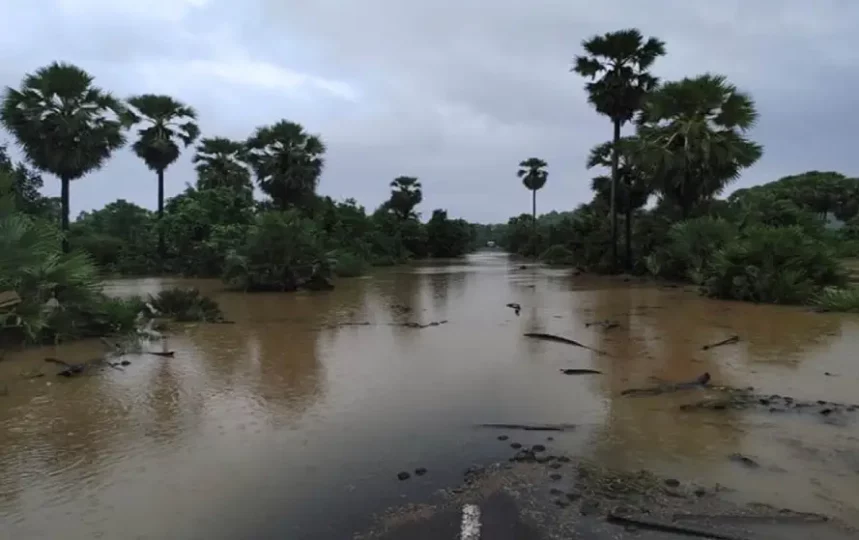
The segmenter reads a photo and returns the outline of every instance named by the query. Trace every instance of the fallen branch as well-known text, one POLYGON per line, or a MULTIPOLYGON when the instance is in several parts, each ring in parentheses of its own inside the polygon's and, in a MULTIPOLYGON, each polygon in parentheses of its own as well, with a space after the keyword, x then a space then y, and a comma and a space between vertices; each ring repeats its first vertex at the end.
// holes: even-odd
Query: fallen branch
POLYGON ((563 431, 575 429, 575 425, 571 424, 505 424, 491 423, 489 424, 480 424, 480 427, 499 429, 509 429, 531 431, 563 431))
POLYGON ((741 537, 711 530, 689 527, 668 522, 642 518, 636 518, 618 515, 610 512, 606 517, 606 521, 614 524, 677 534, 701 538, 707 538, 721 540, 745 540, 741 537))
POLYGON ((731 344, 737 344, 740 340, 739 336, 735 335, 734 336, 718 342, 712 344, 704 345, 701 350, 707 350, 718 347, 731 344))
POLYGON ((567 368, 565 369, 560 369, 560 373, 561 372, 566 375, 574 375, 595 374, 602 374, 602 372, 597 370, 589 369, 567 368))
POLYGON ((694 389, 703 387, 709 384, 711 378, 710 373, 706 372, 693 381, 677 383, 671 383, 661 384, 655 387, 643 388, 638 388, 628 389, 621 392, 622 396, 634 395, 635 396, 647 396, 656 395, 690 389, 694 389))
POLYGON ((525 333, 524 336, 527 337, 571 345, 583 348, 597 353, 601 355, 606 355, 606 353, 587 346, 574 340, 550 334, 542 333, 525 333))
POLYGON ((175 355, 175 351, 156 352, 148 351, 147 354, 149 354, 162 357, 174 357, 175 355))

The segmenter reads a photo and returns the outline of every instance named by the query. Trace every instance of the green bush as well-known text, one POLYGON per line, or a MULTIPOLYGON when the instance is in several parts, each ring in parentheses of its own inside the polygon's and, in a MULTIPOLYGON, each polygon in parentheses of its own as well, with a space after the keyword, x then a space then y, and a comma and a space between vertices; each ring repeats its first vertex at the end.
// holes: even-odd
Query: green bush
POLYGON ((711 297, 773 303, 803 303, 811 300, 814 295, 826 286, 841 286, 847 281, 843 269, 827 245, 808 236, 800 226, 783 227, 755 226, 744 231, 740 239, 727 245, 716 252, 705 271, 704 290, 711 297))
POLYGON ((840 288, 828 287, 813 297, 812 303, 824 311, 845 312, 859 313, 859 287, 853 286, 852 287, 840 288))
POLYGON ((224 279, 229 285, 247 291, 293 291, 321 273, 324 277, 328 272, 327 263, 322 243, 322 235, 315 221, 304 217, 296 210, 284 211, 269 211, 258 215, 253 225, 249 227, 247 235, 243 243, 226 257, 224 279))
POLYGON ((366 273, 368 265, 364 258, 356 254, 348 252, 342 252, 333 254, 332 261, 332 269, 334 274, 340 277, 355 277, 360 276, 366 273))
POLYGON ((716 252, 738 236, 737 226, 725 220, 706 217, 701 217, 674 224, 668 231, 666 244, 645 258, 647 269, 654 275, 670 279, 683 279, 698 284, 703 283, 706 267, 716 252))
POLYGON ((565 246, 556 244, 550 247, 540 255, 539 259, 543 262, 552 265, 573 265, 576 263, 575 258, 575 254, 565 246))
POLYGON ((159 314, 183 322, 193 321, 216 322, 223 320, 223 315, 217 303, 209 297, 201 295, 198 289, 190 288, 172 288, 159 292, 156 296, 149 296, 149 302, 159 314))

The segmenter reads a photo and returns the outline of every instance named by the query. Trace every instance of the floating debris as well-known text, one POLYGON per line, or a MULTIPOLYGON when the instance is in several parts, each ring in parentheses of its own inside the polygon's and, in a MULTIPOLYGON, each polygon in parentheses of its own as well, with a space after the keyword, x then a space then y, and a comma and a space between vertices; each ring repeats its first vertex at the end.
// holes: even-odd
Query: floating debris
POLYGON ((667 383, 658 385, 654 387, 644 388, 635 388, 622 391, 620 395, 627 396, 651 396, 691 389, 696 389, 705 387, 709 384, 711 377, 709 373, 705 372, 693 381, 677 383, 667 383))
POLYGON ((597 353, 601 355, 606 355, 605 352, 594 349, 574 340, 555 335, 543 333, 525 333, 524 336, 527 337, 571 345, 583 348, 597 353))
POLYGON ((735 344, 740 341, 740 337, 736 335, 733 336, 726 339, 712 344, 704 345, 700 350, 707 350, 718 347, 731 344, 735 344))

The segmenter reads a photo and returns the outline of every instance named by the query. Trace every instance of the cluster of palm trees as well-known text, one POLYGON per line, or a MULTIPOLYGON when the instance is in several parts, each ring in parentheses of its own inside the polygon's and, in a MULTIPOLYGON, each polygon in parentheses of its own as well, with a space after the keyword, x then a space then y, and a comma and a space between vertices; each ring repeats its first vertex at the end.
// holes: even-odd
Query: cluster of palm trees
MULTIPOLYGON (((63 249, 68 252, 69 194, 71 182, 101 168, 113 153, 127 144, 127 130, 137 126, 137 137, 131 149, 158 177, 158 215, 160 221, 164 212, 164 173, 179 157, 183 149, 195 143, 200 136, 196 110, 169 96, 146 94, 131 97, 124 101, 94 85, 93 77, 77 66, 56 62, 25 76, 19 89, 7 88, 0 107, 0 122, 14 136, 30 163, 40 171, 57 176, 61 182, 63 249)), ((235 141, 220 137, 200 139, 194 159, 199 177, 198 186, 202 188, 225 187, 251 190, 250 173, 254 173, 260 188, 281 208, 294 203, 315 190, 322 170, 325 147, 319 137, 307 134, 299 124, 283 120, 271 126, 259 127, 247 141, 235 141)), ((164 255, 164 231, 159 227, 159 254, 164 255)))
MULTIPOLYGON (((761 157, 762 147, 747 138, 746 133, 756 122, 757 112, 750 96, 740 91, 722 76, 707 74, 662 84, 650 71, 657 59, 666 54, 665 43, 654 37, 645 39, 638 29, 627 29, 592 37, 582 43, 584 54, 576 56, 572 70, 587 79, 585 87, 589 101, 598 113, 609 118, 613 128, 612 141, 596 146, 590 153, 587 167, 608 167, 611 172, 609 177, 599 176, 592 181, 598 198, 607 199, 611 223, 611 259, 614 270, 617 264, 617 215, 622 212, 626 218, 626 264, 631 265, 631 222, 633 211, 645 205, 652 193, 678 209, 682 218, 686 218, 697 204, 710 199, 761 157), (622 128, 629 122, 635 122, 635 136, 621 137, 622 128)), ((545 182, 545 163, 535 158, 520 162, 519 176, 534 196, 545 182)))

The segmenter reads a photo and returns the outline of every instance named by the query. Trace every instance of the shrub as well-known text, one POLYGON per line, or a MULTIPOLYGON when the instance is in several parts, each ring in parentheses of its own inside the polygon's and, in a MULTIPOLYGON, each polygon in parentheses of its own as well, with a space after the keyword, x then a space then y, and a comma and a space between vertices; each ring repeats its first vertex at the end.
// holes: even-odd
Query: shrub
POLYGON ((738 235, 737 227, 728 221, 707 217, 701 217, 674 224, 668 231, 667 243, 644 259, 647 270, 655 275, 671 279, 687 279, 697 284, 703 283, 705 270, 709 262, 715 253, 738 235))
POLYGON ((321 232, 314 221, 304 217, 296 210, 284 211, 270 211, 260 214, 249 228, 244 242, 227 256, 225 262, 224 280, 232 286, 248 291, 293 291, 315 276, 328 274, 327 263, 323 248, 321 232))
POLYGON ((744 231, 741 238, 717 251, 705 271, 704 290, 708 295, 720 298, 777 303, 804 303, 825 286, 841 286, 847 281, 843 269, 827 245, 808 236, 800 226, 783 227, 755 226, 744 231))
POLYGON ((179 321, 196 321, 215 322, 223 320, 223 315, 217 303, 209 297, 201 295, 198 289, 173 288, 162 291, 155 296, 149 296, 149 303, 161 314, 179 321))
POLYGON ((551 265, 575 265, 575 254, 565 246, 556 244, 550 247, 540 255, 539 259, 544 262, 551 265))
POLYGON ((366 273, 368 265, 364 258, 356 254, 347 252, 334 253, 332 267, 334 274, 340 277, 353 277, 360 276, 366 273))
POLYGON ((812 303, 825 311, 848 312, 859 313, 859 287, 853 286, 845 288, 826 288, 818 294, 814 296, 812 303))

